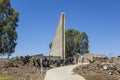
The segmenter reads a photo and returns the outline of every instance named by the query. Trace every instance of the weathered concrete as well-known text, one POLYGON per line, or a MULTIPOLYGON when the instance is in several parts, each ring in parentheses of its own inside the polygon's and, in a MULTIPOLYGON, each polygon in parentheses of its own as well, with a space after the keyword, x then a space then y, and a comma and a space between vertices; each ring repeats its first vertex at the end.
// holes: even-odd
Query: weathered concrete
POLYGON ((86 53, 83 55, 79 54, 81 53, 75 53, 77 54, 73 56, 74 58, 74 63, 81 63, 81 56, 83 56, 83 62, 85 63, 89 63, 88 59, 92 61, 93 60, 99 58, 106 58, 106 56, 104 55, 98 54, 86 53))
POLYGON ((82 76, 75 74, 74 75, 73 69, 79 65, 81 65, 79 64, 77 65, 73 65, 62 67, 51 69, 47 71, 46 75, 44 80, 85 80, 82 76))
POLYGON ((52 43, 51 49, 50 52, 50 56, 60 56, 63 60, 65 57, 65 15, 63 12, 60 17, 60 18, 57 29, 54 39, 52 43))

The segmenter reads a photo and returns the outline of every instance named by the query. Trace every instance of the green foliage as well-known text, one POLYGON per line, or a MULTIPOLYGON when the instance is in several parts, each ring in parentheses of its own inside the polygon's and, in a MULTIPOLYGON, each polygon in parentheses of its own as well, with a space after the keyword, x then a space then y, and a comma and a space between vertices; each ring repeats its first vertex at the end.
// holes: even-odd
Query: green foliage
POLYGON ((12 8, 10 4, 10 0, 0 0, 0 55, 6 55, 7 53, 8 56, 12 54, 15 50, 15 47, 17 43, 16 42, 17 38, 17 34, 16 30, 18 19, 18 14, 19 16, 18 12, 17 12, 12 8))
POLYGON ((66 56, 67 57, 68 57, 72 56, 77 53, 82 53, 80 54, 89 53, 89 49, 88 51, 89 46, 88 43, 89 45, 88 37, 86 33, 85 32, 81 33, 79 31, 72 29, 70 29, 65 32, 65 37, 66 41, 65 39, 66 44, 65 48, 66 46, 66 52, 65 50, 66 56))
POLYGON ((52 46, 52 41, 49 45, 50 50, 52 46))
POLYGON ((5 0, 0 0, 0 4, 2 4, 4 1, 5 0))
POLYGON ((0 76, 0 80, 13 80, 13 77, 11 76, 0 76))
POLYGON ((88 63, 94 63, 95 61, 96 60, 86 59, 90 62, 88 63))
POLYGON ((88 51, 89 46, 89 42, 87 34, 84 32, 82 33, 81 34, 81 41, 80 50, 81 54, 85 53, 89 53, 89 49, 88 51))
POLYGON ((18 56, 11 58, 11 60, 20 61, 22 59, 18 56))

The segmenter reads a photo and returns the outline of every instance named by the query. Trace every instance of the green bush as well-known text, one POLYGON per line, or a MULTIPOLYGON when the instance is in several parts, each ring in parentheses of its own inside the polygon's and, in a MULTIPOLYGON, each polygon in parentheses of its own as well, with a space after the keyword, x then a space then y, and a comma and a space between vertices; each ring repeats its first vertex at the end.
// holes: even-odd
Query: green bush
POLYGON ((94 63, 96 61, 94 60, 86 59, 90 62, 88 63, 94 63))
POLYGON ((20 57, 16 56, 16 57, 10 59, 13 60, 17 61, 21 60, 20 57))

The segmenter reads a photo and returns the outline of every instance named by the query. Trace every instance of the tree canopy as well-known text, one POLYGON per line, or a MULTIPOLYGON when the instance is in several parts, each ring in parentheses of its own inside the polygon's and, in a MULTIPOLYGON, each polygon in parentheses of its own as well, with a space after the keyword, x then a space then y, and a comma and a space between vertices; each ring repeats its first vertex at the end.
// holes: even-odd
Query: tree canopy
POLYGON ((16 41, 17 39, 17 33, 16 28, 18 25, 17 26, 18 18, 19 13, 14 10, 15 9, 11 7, 10 0, 0 0, 0 55, 7 55, 5 54, 10 55, 15 51, 15 47, 17 43, 16 41))
POLYGON ((89 43, 87 34, 85 32, 81 33, 77 30, 71 29, 70 29, 66 31, 65 34, 65 40, 66 46, 65 44, 66 49, 65 47, 66 51, 65 50, 66 57, 69 57, 75 55, 73 54, 79 53, 83 55, 85 53, 89 53, 88 47, 89 49, 89 43))

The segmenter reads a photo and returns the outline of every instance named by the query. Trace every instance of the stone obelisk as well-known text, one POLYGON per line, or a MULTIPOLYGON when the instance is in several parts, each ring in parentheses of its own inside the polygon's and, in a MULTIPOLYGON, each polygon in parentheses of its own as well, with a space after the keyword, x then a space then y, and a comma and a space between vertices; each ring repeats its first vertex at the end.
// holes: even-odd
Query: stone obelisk
POLYGON ((65 13, 62 12, 60 18, 56 32, 54 39, 52 43, 52 44, 50 52, 50 56, 58 56, 62 58, 60 59, 65 59, 65 13))

